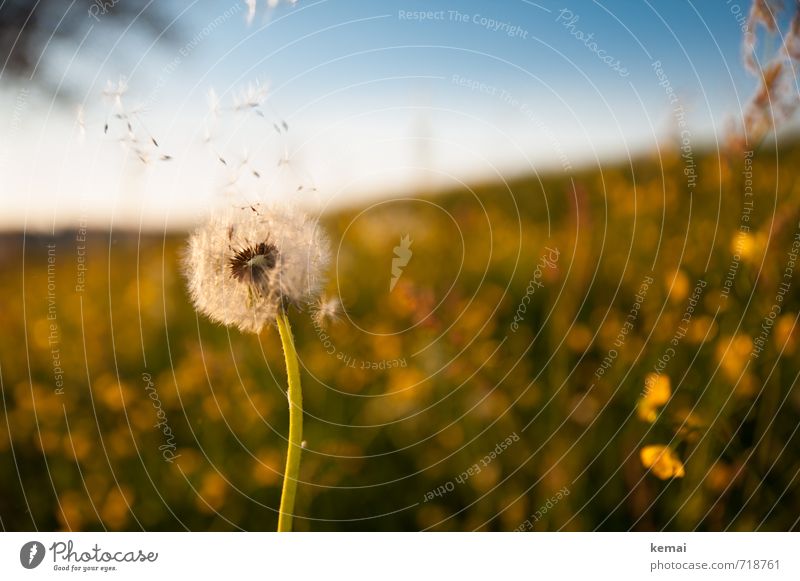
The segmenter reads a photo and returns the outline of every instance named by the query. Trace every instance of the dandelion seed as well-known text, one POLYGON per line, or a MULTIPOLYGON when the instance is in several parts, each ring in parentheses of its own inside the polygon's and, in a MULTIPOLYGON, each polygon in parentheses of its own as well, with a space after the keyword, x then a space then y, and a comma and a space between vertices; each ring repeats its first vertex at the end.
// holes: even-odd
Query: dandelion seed
POLYGON ((318 326, 324 326, 325 323, 330 322, 335 322, 339 320, 339 315, 341 311, 341 302, 336 298, 332 298, 328 299, 323 297, 311 306, 311 310, 313 322, 318 326))
POLYGON ((649 373, 645 380, 645 391, 643 396, 639 401, 637 405, 637 414, 640 419, 652 423, 656 420, 659 408, 667 403, 671 396, 671 387, 669 377, 655 373, 649 373))
POLYGON ((215 90, 212 88, 209 90, 207 99, 209 107, 209 114, 212 118, 216 118, 219 114, 220 108, 220 101, 217 95, 215 90))
POLYGON ((255 17, 256 7, 256 0, 244 0, 248 10, 246 17, 246 21, 247 25, 251 25, 255 17))
POLYGON ((268 92, 268 86, 257 83, 250 84, 234 98, 234 110, 239 111, 255 109, 261 106, 267 98, 268 92))
POLYGON ((116 84, 112 83, 111 80, 107 81, 106 86, 102 93, 107 99, 112 100, 114 104, 121 107, 122 96, 127 92, 128 88, 127 80, 123 77, 120 77, 116 84))
POLYGON ((85 117, 85 112, 83 106, 78 106, 77 111, 77 115, 76 122, 78 129, 79 137, 82 141, 86 136, 85 117))
POLYGON ((328 240, 316 222, 298 210, 284 207, 255 205, 233 208, 213 216, 191 235, 184 263, 190 293, 197 309, 214 321, 257 334, 265 325, 272 323, 281 311, 290 305, 298 306, 316 299, 324 280, 323 273, 329 261, 328 240))

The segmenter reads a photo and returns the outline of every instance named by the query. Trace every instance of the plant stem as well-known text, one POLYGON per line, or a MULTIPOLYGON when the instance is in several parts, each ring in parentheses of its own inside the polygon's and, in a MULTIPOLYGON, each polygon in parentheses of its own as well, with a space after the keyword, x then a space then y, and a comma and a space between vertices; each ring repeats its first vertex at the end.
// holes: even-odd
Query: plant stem
POLYGON ((277 323, 284 352, 288 378, 289 432, 287 457, 280 506, 278 525, 278 532, 291 532, 302 447, 302 428, 303 418, 302 395, 298 362, 293 336, 287 314, 282 311, 277 318, 277 323))

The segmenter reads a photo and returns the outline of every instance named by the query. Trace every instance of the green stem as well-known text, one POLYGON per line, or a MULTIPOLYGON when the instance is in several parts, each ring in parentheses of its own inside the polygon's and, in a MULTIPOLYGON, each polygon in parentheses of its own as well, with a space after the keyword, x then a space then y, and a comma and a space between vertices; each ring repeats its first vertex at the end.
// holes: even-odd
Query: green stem
POLYGON ((285 312, 281 312, 276 319, 284 351, 288 380, 289 424, 288 450, 280 506, 278 525, 278 532, 291 532, 302 447, 302 427, 303 419, 302 394, 297 354, 291 329, 288 318, 285 312))

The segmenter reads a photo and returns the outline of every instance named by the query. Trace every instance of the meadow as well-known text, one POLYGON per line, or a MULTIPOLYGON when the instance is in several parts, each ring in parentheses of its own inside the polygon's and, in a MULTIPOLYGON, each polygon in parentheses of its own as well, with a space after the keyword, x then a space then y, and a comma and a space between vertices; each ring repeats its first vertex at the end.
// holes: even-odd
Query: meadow
MULTIPOLYGON (((798 349, 800 194, 796 174, 800 145, 792 141, 779 148, 765 144, 754 152, 681 151, 675 142, 634 160, 441 192, 421 192, 328 214, 322 220, 333 242, 334 262, 327 293, 339 297, 345 309, 339 322, 316 325, 305 311, 291 313, 302 367, 306 420, 295 530, 797 530, 800 511, 798 349), (404 236, 412 253, 397 275, 392 262, 404 236)), ((249 335, 214 325, 196 314, 187 296, 180 264, 186 234, 90 230, 2 235, 0 249, 0 373, 3 412, 0 416, 0 521, 4 530, 275 530, 288 426, 283 358, 276 330, 249 335)))

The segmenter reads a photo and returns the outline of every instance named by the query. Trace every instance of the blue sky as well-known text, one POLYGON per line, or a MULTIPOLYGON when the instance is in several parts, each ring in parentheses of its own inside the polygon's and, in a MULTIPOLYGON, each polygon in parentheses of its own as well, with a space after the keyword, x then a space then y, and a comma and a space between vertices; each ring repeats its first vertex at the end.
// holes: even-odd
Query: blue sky
POLYGON ((231 189, 246 197, 295 196, 300 184, 307 202, 328 207, 382 197, 536 171, 569 172, 576 168, 647 151, 677 133, 671 105, 652 64, 657 60, 686 112, 694 145, 711 144, 750 95, 754 84, 741 67, 741 17, 750 7, 746 0, 537 3, 519 0, 501 2, 304 0, 271 8, 261 1, 249 26, 244 1, 161 3, 173 32, 172 39, 148 37, 134 26, 122 32, 107 21, 87 19, 87 40, 49 45, 39 74, 71 89, 66 102, 53 105, 51 96, 33 84, 2 83, 0 129, 8 137, 0 154, 4 186, 0 226, 52 228, 84 221, 102 224, 182 227, 231 189), (126 108, 145 107, 137 119, 173 158, 172 162, 141 164, 124 147, 115 147, 115 129, 102 133, 109 106, 100 97, 107 80, 127 79, 126 108), (256 80, 270 88, 265 117, 229 114, 214 127, 212 145, 203 143, 211 87, 225 105, 256 80), (230 169, 215 160, 218 153, 235 165, 245 151, 262 178, 247 177, 231 184, 230 169), (79 106, 84 109, 85 137, 76 132, 75 113, 79 106), (285 120, 290 130, 281 136, 271 126, 285 120), (285 154, 291 163, 277 164, 285 154))

